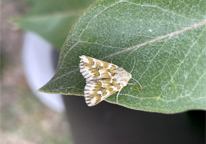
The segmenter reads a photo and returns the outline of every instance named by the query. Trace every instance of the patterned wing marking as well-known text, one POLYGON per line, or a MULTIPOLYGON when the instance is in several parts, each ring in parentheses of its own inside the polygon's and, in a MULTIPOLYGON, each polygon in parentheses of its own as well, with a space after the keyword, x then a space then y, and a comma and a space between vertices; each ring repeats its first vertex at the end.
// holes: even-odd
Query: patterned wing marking
POLYGON ((79 68, 80 66, 80 71, 84 77, 85 79, 86 77, 86 81, 95 80, 104 78, 108 78, 112 76, 113 74, 114 76, 113 70, 116 70, 117 66, 113 64, 109 63, 93 58, 82 55, 81 57, 80 55, 81 60, 80 61, 79 68))
POLYGON ((112 74, 110 75, 113 76, 115 75, 114 70, 118 69, 117 68, 117 66, 115 65, 111 65, 111 66, 108 71, 112 74))
POLYGON ((81 60, 80 61, 79 68, 80 66, 80 71, 84 77, 85 79, 86 77, 86 81, 91 81, 89 80, 97 79, 100 75, 98 71, 98 69, 94 68, 93 67, 94 63, 93 58, 87 57, 83 55, 84 56, 80 56, 81 60))
POLYGON ((109 78, 110 76, 108 69, 109 68, 111 64, 106 62, 104 62, 100 60, 94 59, 94 63, 93 68, 96 68, 98 70, 99 74, 99 75, 98 79, 105 78, 109 78))
POLYGON ((119 91, 119 89, 111 84, 111 82, 110 84, 111 78, 107 79, 105 79, 93 81, 89 81, 87 82, 85 87, 84 94, 85 100, 88 106, 93 106, 99 103, 103 100, 104 100, 109 96, 118 91, 119 91))
POLYGON ((85 100, 88 106, 93 106, 97 104, 102 101, 101 99, 101 95, 96 93, 103 87, 100 86, 102 86, 101 82, 97 80, 98 81, 89 81, 87 82, 84 90, 84 94, 85 100))
POLYGON ((117 83, 115 78, 113 78, 112 81, 112 85, 116 87, 118 90, 122 89, 122 87, 120 83, 117 83))
POLYGON ((101 94, 102 98, 102 100, 104 100, 109 96, 116 92, 121 90, 121 87, 117 87, 114 85, 113 84, 113 79, 112 78, 106 79, 99 80, 102 84, 102 89, 96 93, 101 94))

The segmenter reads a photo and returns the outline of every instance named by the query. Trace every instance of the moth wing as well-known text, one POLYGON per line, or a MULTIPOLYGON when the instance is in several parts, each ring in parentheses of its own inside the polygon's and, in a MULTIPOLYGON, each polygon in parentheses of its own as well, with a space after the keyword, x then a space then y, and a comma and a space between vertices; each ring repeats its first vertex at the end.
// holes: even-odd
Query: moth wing
POLYGON ((116 92, 120 90, 116 88, 117 87, 110 85, 112 84, 108 82, 112 79, 108 79, 92 81, 88 81, 86 84, 85 88, 84 93, 85 100, 88 106, 93 106, 99 103, 103 100, 104 100, 111 95, 116 92))
POLYGON ((103 78, 107 78, 111 77, 110 72, 109 74, 108 69, 112 67, 114 69, 113 67, 117 68, 116 67, 116 65, 111 64, 94 58, 88 57, 83 55, 79 57, 81 58, 79 66, 80 67, 80 71, 86 80, 87 81, 95 80, 103 78))

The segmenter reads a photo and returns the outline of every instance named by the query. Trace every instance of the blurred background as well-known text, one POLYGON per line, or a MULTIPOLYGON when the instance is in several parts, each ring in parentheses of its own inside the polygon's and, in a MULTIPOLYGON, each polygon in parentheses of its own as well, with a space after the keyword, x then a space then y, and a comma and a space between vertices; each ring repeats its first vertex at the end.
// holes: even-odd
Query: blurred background
POLYGON ((22 50, 25 37, 25 31, 20 28, 20 27, 13 23, 13 19, 21 16, 29 10, 31 6, 28 1, 18 0, 2 0, 1 3, 1 26, 0 24, 1 32, 1 36, 0 40, 1 52, 0 54, 1 58, 1 103, 0 107, 1 111, 1 133, 0 144, 39 144, 44 143, 57 144, 71 143, 71 140, 69 130, 69 126, 64 114, 55 111, 42 104, 38 98, 33 95, 37 94, 31 91, 26 80, 22 60, 22 50))

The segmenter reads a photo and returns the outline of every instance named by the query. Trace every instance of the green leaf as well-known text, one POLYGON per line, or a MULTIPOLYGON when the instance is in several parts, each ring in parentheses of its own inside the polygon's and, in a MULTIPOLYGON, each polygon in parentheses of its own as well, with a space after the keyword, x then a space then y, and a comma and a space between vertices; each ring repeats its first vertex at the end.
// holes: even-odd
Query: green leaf
POLYGON ((33 1, 33 0, 30 2, 32 3, 32 7, 30 11, 24 16, 23 17, 16 20, 17 24, 24 29, 34 32, 41 36, 49 42, 56 48, 60 50, 70 30, 70 29, 77 18, 84 10, 87 7, 95 0, 60 0, 56 1, 46 0, 37 0, 33 1))
MULTIPOLYGON (((103 0, 95 3, 82 14, 76 22, 61 51, 60 55, 59 64, 55 75, 48 83, 39 90, 40 92, 58 93, 70 95, 83 95, 85 80, 79 71, 79 56, 85 55, 113 63, 121 67, 130 72, 133 66, 135 57, 136 61, 132 77, 138 80, 142 86, 142 90, 138 91, 135 87, 139 85, 134 80, 129 81, 135 85, 128 85, 123 88, 119 96, 119 105, 124 106, 131 109, 165 113, 175 113, 193 109, 206 109, 206 17, 206 1, 196 0, 180 1, 182 0, 159 1, 143 0, 145 1, 135 0, 103 0)), ((112 103, 116 102, 115 98, 116 94, 114 94, 105 100, 112 103)))

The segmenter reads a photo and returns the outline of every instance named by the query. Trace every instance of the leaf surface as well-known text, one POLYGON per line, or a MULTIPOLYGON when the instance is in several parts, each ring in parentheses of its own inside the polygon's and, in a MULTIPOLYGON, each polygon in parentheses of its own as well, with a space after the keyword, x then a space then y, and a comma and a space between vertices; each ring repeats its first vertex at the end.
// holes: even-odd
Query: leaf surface
MULTIPOLYGON (((53 93, 58 93, 70 95, 83 95, 85 80, 79 71, 79 56, 85 55, 113 63, 121 67, 130 72, 136 59, 135 67, 132 73, 132 77, 138 80, 142 86, 142 90, 138 91, 135 87, 139 85, 134 80, 129 81, 135 85, 128 85, 123 88, 119 96, 119 105, 124 106, 131 109, 165 113, 175 113, 193 109, 206 109, 206 40, 206 1, 188 0, 183 1, 173 0, 168 1, 134 0, 102 0, 95 3, 91 6, 79 17, 65 42, 60 54, 59 64, 55 76, 45 85, 38 91, 53 93)), ((115 98, 116 94, 114 94, 105 100, 112 103, 116 102, 115 98)))

